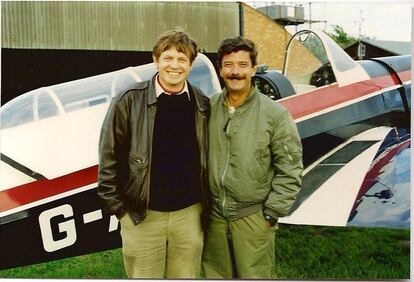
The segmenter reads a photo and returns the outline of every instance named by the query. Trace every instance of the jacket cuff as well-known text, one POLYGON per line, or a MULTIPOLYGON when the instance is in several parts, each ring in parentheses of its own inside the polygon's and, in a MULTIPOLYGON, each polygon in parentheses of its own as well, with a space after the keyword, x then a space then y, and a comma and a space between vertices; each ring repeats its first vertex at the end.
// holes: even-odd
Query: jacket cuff
POLYGON ((279 215, 273 210, 269 208, 266 207, 263 209, 263 213, 277 219, 278 217, 279 219, 279 215))

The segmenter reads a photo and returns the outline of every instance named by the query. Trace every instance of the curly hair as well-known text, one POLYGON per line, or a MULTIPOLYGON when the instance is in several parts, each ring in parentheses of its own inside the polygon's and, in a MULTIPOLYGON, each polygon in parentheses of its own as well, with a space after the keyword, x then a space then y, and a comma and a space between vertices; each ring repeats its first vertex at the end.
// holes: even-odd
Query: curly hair
POLYGON ((218 58, 219 68, 221 68, 222 62, 224 56, 241 50, 248 51, 250 55, 250 59, 252 64, 252 66, 256 66, 257 62, 257 58, 258 52, 256 46, 254 42, 248 39, 246 39, 240 36, 234 36, 236 37, 232 37, 224 39, 220 44, 219 48, 218 49, 218 58))

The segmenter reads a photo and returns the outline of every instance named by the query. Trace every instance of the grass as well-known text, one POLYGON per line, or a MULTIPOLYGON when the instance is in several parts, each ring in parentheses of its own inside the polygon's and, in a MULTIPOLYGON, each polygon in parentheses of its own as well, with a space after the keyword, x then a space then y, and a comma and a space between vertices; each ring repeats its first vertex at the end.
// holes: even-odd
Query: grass
POLYGON ((39 264, 20 267, 0 271, 0 278, 71 278, 75 279, 84 278, 127 278, 123 268, 121 249, 116 249, 107 251, 80 256, 76 257, 57 260, 39 264))
MULTIPOLYGON (((276 239, 276 261, 275 270, 277 279, 408 279, 410 275, 410 230, 372 228, 297 226, 280 224, 276 239)), ((0 278, 100 278, 127 278, 123 269, 121 249, 113 250, 39 264, 0 271, 0 278)))
POLYGON ((276 276, 281 279, 404 279, 410 277, 410 230, 393 229, 338 227, 311 227, 288 225, 284 225, 279 229, 276 241, 276 276))

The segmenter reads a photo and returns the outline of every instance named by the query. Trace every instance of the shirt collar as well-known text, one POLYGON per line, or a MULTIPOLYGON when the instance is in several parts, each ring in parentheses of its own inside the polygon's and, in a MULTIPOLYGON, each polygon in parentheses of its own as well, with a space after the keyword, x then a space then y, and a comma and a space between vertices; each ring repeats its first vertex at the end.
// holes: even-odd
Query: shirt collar
MULTIPOLYGON (((248 96, 245 99, 238 107, 240 107, 244 105, 244 104, 248 104, 253 100, 254 100, 257 95, 258 95, 259 91, 257 87, 258 86, 252 85, 249 92, 248 96)), ((222 92, 224 100, 223 99, 224 104, 228 107, 229 106, 228 101, 229 90, 225 87, 222 92)))
MULTIPOLYGON (((157 74, 155 78, 155 87, 156 95, 157 99, 162 93, 165 93, 167 95, 172 95, 170 94, 165 92, 160 84, 159 85, 158 78, 159 74, 157 74)), ((187 93, 188 98, 190 101, 190 97, 188 88, 187 81, 184 81, 184 87, 182 91, 176 94, 176 95, 180 95, 184 93, 187 93)))

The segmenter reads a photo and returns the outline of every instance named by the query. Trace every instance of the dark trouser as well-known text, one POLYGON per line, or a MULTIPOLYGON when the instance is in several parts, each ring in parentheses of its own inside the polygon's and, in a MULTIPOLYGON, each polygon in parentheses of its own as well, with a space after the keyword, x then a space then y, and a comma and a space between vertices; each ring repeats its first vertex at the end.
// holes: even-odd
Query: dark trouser
POLYGON ((207 279, 208 278, 273 278, 273 272, 275 261, 275 248, 274 243, 276 226, 271 228, 268 223, 263 217, 261 210, 251 215, 232 221, 231 221, 211 215, 202 260, 202 268, 207 279))

